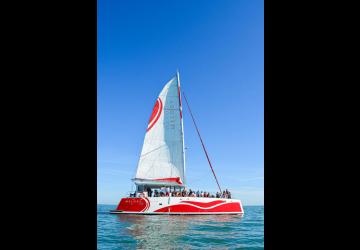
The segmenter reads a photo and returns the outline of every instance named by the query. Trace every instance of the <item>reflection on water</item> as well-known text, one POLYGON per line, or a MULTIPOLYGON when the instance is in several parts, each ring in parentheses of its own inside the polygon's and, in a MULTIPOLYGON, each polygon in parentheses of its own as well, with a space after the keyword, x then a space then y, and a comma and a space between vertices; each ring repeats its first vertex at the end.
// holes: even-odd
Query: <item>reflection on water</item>
MULTIPOLYGON (((123 228, 123 232, 120 234, 128 234, 132 237, 137 240, 137 249, 177 249, 176 242, 182 238, 184 239, 189 232, 196 232, 196 236, 206 238, 216 238, 224 232, 231 233, 231 223, 238 224, 243 216, 240 215, 140 215, 116 214, 118 221, 122 223, 128 224, 128 226, 123 228), (219 233, 219 228, 222 228, 223 231, 219 233)), ((191 247, 190 243, 187 247, 191 247)), ((183 249, 186 246, 182 246, 183 249)))
POLYGON ((264 211, 262 206, 246 207, 244 216, 238 215, 153 215, 109 214, 109 211, 115 208, 115 206, 105 205, 99 205, 97 218, 98 230, 98 249, 103 250, 126 249, 244 249, 248 250, 257 249, 263 249, 264 239, 264 211))

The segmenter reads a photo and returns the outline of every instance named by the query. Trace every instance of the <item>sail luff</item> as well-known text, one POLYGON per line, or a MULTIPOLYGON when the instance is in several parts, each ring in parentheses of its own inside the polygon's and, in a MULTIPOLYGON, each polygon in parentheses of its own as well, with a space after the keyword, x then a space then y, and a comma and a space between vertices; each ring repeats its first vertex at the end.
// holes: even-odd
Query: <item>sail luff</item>
POLYGON ((183 152, 182 150, 183 156, 183 167, 184 179, 184 183, 186 183, 186 176, 185 159, 185 150, 184 133, 183 118, 182 107, 182 103, 181 88, 179 72, 177 69, 177 73, 178 89, 179 100, 180 112, 181 129, 182 135, 182 146, 183 152))

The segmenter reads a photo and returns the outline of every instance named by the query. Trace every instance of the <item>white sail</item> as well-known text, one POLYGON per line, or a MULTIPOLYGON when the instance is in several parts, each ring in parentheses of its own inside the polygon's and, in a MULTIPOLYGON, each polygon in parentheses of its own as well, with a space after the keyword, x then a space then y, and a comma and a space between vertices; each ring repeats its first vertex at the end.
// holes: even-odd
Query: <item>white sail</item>
POLYGON ((151 115, 145 136, 144 142, 135 177, 135 183, 138 184, 165 185, 172 186, 185 186, 184 140, 183 135, 181 99, 179 78, 178 74, 167 83, 161 92, 156 102, 151 115))

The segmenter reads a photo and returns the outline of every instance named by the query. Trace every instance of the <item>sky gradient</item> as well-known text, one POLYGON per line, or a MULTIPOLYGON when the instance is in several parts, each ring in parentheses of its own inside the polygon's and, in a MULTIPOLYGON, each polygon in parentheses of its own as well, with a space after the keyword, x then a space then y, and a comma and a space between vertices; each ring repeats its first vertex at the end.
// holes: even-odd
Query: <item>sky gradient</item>
MULTIPOLYGON (((167 81, 171 79, 179 68, 182 89, 186 94, 222 189, 229 188, 234 197, 242 200, 244 205, 263 205, 264 125, 264 24, 263 1, 252 0, 174 1, 129 1, 98 0, 98 157, 98 204, 114 204, 135 187, 130 179, 134 177, 151 111, 159 93, 167 81)), ((184 103, 183 109, 186 152, 186 173, 188 188, 217 192, 217 186, 203 151, 187 108, 184 103)))

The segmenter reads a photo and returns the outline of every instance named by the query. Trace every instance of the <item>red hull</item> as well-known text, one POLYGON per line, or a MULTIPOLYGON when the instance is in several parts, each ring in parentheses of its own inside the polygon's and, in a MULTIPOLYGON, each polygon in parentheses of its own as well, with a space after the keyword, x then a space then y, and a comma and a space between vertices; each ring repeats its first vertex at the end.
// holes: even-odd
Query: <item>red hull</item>
POLYGON ((142 198, 122 198, 116 210, 112 211, 112 213, 126 213, 149 214, 243 214, 244 212, 240 201, 231 199, 208 198, 188 197, 146 197, 142 198))

